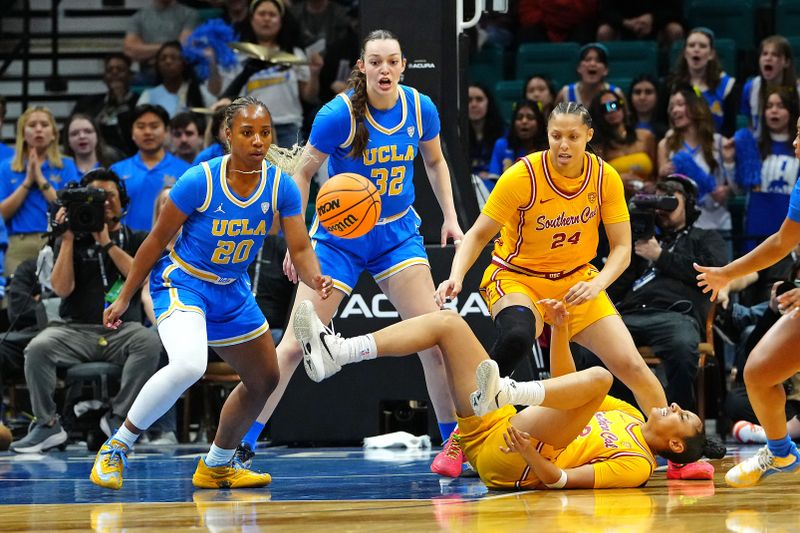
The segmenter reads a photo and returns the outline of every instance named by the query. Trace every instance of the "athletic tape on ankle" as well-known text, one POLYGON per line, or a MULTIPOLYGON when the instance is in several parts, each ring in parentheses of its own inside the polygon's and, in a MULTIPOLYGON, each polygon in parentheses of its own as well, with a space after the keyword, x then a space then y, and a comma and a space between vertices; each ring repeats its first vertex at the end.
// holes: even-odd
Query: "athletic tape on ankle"
POLYGON ((549 483, 544 483, 545 486, 550 489, 559 489, 563 488, 566 484, 568 479, 567 474, 564 470, 561 470, 561 476, 556 482, 548 484, 549 483))

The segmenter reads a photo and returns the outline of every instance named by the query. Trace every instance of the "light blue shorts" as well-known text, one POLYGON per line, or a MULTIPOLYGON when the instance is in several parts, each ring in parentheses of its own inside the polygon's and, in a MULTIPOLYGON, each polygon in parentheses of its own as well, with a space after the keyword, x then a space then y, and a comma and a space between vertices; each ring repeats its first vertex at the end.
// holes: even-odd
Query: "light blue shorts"
POLYGON ((269 331, 269 324, 256 302, 251 290, 249 277, 245 275, 230 284, 222 285, 201 280, 186 273, 165 256, 157 262, 151 273, 150 286, 156 319, 158 324, 177 310, 201 313, 205 317, 209 346, 226 346, 240 344, 254 339, 269 331))
POLYGON ((364 236, 352 239, 345 239, 331 235, 315 222, 311 232, 312 242, 321 265, 322 273, 331 276, 336 288, 350 295, 362 272, 366 270, 377 283, 410 266, 420 264, 429 266, 422 237, 419 232, 420 218, 412 208, 405 215, 393 221, 377 225, 364 236))

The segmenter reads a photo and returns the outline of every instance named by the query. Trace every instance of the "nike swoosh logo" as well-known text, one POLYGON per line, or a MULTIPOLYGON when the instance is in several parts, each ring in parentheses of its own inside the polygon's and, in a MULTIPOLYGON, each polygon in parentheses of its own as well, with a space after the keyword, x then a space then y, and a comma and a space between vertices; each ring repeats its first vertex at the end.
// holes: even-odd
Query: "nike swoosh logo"
POLYGON ((542 204, 546 203, 552 200, 554 200, 554 198, 550 198, 546 199, 540 199, 539 203, 542 204))
POLYGON ((327 353, 331 360, 333 360, 333 357, 329 348, 325 340, 325 333, 320 331, 319 336, 321 341, 327 353))

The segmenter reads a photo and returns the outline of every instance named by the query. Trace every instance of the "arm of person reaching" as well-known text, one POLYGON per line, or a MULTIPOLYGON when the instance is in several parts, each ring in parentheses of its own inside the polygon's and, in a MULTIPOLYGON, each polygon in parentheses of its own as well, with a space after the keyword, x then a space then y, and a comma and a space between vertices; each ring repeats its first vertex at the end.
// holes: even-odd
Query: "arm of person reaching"
POLYGON ((577 283, 569 289, 564 298, 565 302, 569 305, 577 305, 593 299, 622 274, 629 265, 631 260, 632 240, 630 223, 628 220, 605 225, 610 247, 610 251, 605 264, 596 277, 589 281, 582 281, 577 283))
POLYGON ((550 356, 550 369, 552 378, 576 372, 576 368, 569 345, 570 336, 569 323, 569 314, 563 302, 553 299, 544 299, 537 302, 541 306, 544 313, 544 320, 551 325, 550 356))
POLYGON ((135 292, 140 288, 164 249, 189 216, 180 210, 170 197, 164 206, 152 230, 139 248, 133 260, 130 270, 118 297, 104 312, 103 322, 108 328, 116 329, 121 323, 120 317, 125 313, 135 292))
POLYGON ((460 293, 465 275, 476 260, 489 240, 499 232, 502 225, 486 215, 480 214, 473 225, 464 236, 460 245, 456 249, 451 268, 449 278, 439 285, 434 296, 436 303, 441 307, 460 293))
POLYGON ((161 43, 146 43, 137 33, 131 32, 126 32, 123 43, 123 52, 134 61, 146 61, 152 58, 154 58, 161 46, 161 43))
POLYGON ((293 216, 281 217, 281 223, 287 245, 288 252, 291 256, 300 278, 307 285, 316 290, 320 297, 325 300, 332 292, 332 277, 322 274, 319 262, 311 244, 306 228, 303 213, 293 216))
POLYGON ((428 141, 420 141, 419 147, 432 188, 442 211, 444 220, 441 231, 441 246, 445 246, 449 237, 455 242, 463 239, 464 235, 459 225, 453 199, 451 178, 449 170, 441 148, 440 136, 439 135, 428 141))
MULTIPOLYGON (((301 199, 301 213, 305 213, 309 195, 311 180, 329 155, 315 148, 311 143, 305 145, 298 168, 292 176, 299 190, 301 199)), ((293 284, 298 282, 298 276, 294 266, 292 263, 291 250, 287 249, 283 264, 283 272, 293 284)))
POLYGON ((695 263, 694 268, 701 273, 697 275, 698 285, 703 289, 703 293, 711 292, 711 301, 715 301, 719 290, 728 284, 731 280, 749 273, 761 270, 775 263, 787 255, 800 241, 800 224, 787 217, 778 232, 769 237, 752 251, 736 260, 722 267, 701 266, 695 263))

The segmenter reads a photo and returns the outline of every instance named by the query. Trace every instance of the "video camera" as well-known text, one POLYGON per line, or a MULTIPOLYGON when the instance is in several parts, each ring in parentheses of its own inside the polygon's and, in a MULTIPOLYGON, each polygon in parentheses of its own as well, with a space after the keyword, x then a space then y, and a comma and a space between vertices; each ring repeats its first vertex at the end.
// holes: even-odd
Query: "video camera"
POLYGON ((632 198, 629 206, 632 235, 634 241, 643 240, 647 240, 655 235, 655 230, 656 210, 671 212, 678 207, 678 199, 674 196, 668 196, 645 194, 637 194, 632 198))
POLYGON ((107 194, 105 190, 99 188, 82 186, 78 183, 72 182, 58 193, 58 197, 51 212, 51 224, 53 237, 70 230, 77 234, 82 233, 88 233, 101 231, 105 225, 105 202, 107 194), (59 224, 55 219, 55 215, 60 207, 64 207, 66 211, 66 217, 63 223, 59 224))

